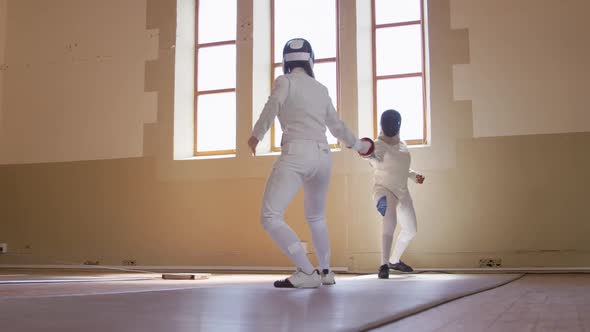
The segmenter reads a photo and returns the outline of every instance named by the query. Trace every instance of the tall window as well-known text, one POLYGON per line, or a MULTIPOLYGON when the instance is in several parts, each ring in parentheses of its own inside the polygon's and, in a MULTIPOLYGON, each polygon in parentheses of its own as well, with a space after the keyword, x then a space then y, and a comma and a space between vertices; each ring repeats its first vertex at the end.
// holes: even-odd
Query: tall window
POLYGON ((402 114, 402 125, 401 136, 409 144, 424 144, 426 140, 426 105, 425 74, 424 13, 423 0, 372 0, 373 54, 374 133, 376 137, 379 129, 379 120, 382 112, 388 109, 394 109, 402 114))
POLYGON ((236 17, 237 5, 236 0, 197 0, 196 48, 195 85, 195 155, 213 155, 235 153, 236 147, 236 17))
MULTIPOLYGON (((338 40, 337 29, 338 23, 337 0, 271 0, 271 49, 273 62, 272 81, 282 74, 282 53, 285 43, 292 38, 304 38, 310 42, 314 51, 315 57, 314 72, 316 79, 327 87, 334 106, 338 109, 338 72, 337 68, 338 54, 338 40)), ((279 151, 282 134, 279 122, 275 119, 275 123, 271 131, 271 144, 273 151, 279 151)), ((337 140, 328 131, 327 135, 329 144, 336 144, 337 140)))

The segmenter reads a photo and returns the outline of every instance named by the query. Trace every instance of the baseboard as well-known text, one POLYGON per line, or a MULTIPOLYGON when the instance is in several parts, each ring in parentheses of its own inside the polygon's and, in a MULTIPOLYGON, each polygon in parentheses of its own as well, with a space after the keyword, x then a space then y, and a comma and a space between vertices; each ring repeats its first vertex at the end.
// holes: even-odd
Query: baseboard
MULTIPOLYGON (((425 272, 440 273, 590 273, 590 267, 526 267, 504 268, 450 268, 448 267, 444 268, 414 268, 415 273, 427 273, 425 272)), ((376 274, 378 270, 374 269, 369 270, 367 269, 360 269, 362 270, 348 271, 352 273, 365 274, 376 274)))
POLYGON ((479 273, 483 272, 490 273, 506 273, 510 272, 519 273, 556 273, 563 272, 561 273, 584 272, 590 272, 590 267, 519 267, 515 268, 419 268, 413 269, 417 272, 434 272, 438 271, 445 272, 475 272, 479 273))
MULTIPOLYGON (((0 269, 4 268, 19 269, 54 269, 99 270, 107 270, 111 269, 116 270, 127 270, 131 271, 135 270, 150 271, 223 271, 254 271, 259 272, 294 271, 294 267, 253 266, 146 266, 116 266, 112 265, 108 266, 96 265, 30 265, 8 264, 0 264, 0 269)), ((348 272, 348 267, 331 267, 331 270, 338 272, 348 272)))
MULTIPOLYGON (((38 265, 32 264, 28 265, 20 264, 0 264, 0 269, 66 269, 89 270, 107 270, 112 269, 114 270, 145 271, 238 271, 243 272, 247 271, 258 272, 273 272, 294 271, 293 267, 253 266, 151 266, 147 265, 139 266, 122 266, 80 265, 38 265)), ((504 268, 447 268, 415 268, 415 272, 456 272, 467 273, 471 272, 476 273, 559 273, 590 272, 590 267, 526 267, 504 268)), ((372 270, 362 271, 350 271, 348 267, 331 267, 334 272, 345 272, 365 274, 364 273, 372 274, 377 272, 372 270)))

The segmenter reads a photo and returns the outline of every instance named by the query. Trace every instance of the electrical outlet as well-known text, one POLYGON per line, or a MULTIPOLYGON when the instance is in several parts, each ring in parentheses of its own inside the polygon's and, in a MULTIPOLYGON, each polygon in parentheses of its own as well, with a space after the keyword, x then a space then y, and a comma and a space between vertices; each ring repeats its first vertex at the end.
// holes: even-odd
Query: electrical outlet
POLYGON ((0 254, 4 254, 8 252, 8 247, 6 243, 0 243, 0 254))
POLYGON ((33 249, 31 244, 25 244, 22 250, 23 255, 24 254, 32 254, 32 249, 33 249))
POLYGON ((134 260, 123 260, 122 263, 123 265, 128 266, 136 266, 137 264, 138 263, 134 260))
POLYGON ((502 263, 502 259, 500 258, 483 258, 479 260, 479 267, 482 268, 496 268, 501 267, 502 263))

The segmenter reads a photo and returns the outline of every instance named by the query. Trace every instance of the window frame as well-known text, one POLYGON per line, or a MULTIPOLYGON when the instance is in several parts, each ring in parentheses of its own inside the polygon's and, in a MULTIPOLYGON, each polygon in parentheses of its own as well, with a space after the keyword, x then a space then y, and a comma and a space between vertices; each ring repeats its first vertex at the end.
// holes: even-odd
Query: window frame
MULTIPOLYGON (((237 33, 235 39, 203 43, 199 43, 199 7, 200 1, 196 0, 195 7, 195 53, 194 57, 195 61, 194 72, 194 150, 194 156, 214 156, 221 155, 236 154, 236 148, 232 149, 224 150, 198 151, 198 98, 203 95, 227 93, 232 92, 236 95, 236 86, 229 88, 206 90, 199 91, 198 84, 199 52, 200 49, 205 48, 222 46, 233 45, 236 47, 236 52, 235 56, 236 60, 236 67, 237 65, 237 33)), ((236 119, 237 121, 237 109, 235 109, 236 119)), ((236 6, 238 6, 237 0, 236 1, 236 6)), ((233 69, 237 71, 236 68, 233 69)))
POLYGON ((376 24, 376 0, 371 0, 372 51, 373 89, 373 131, 374 137, 378 137, 379 125, 377 99, 377 84, 379 80, 399 79, 413 77, 422 77, 422 95, 423 103, 422 107, 423 129, 423 135, 422 139, 412 139, 405 141, 409 145, 420 145, 427 144, 427 132, 428 128, 427 123, 427 101, 426 62, 426 43, 424 3, 425 0, 418 0, 420 4, 420 19, 418 20, 396 22, 376 24), (420 25, 421 31, 422 72, 385 75, 378 76, 377 72, 377 48, 376 41, 377 29, 393 28, 412 25, 420 25))
MULTIPOLYGON (((340 64, 339 60, 340 56, 340 34, 339 30, 340 22, 340 0, 334 0, 336 23, 335 21, 336 29, 336 56, 334 57, 314 59, 314 64, 329 63, 335 63, 336 67, 336 84, 337 102, 335 106, 337 112, 340 108, 341 97, 340 94, 340 64)), ((282 66, 282 62, 276 63, 274 58, 275 54, 275 0, 270 0, 270 17, 271 21, 270 42, 270 52, 271 56, 270 59, 271 64, 270 77, 270 85, 272 86, 275 80, 275 69, 282 66)), ((271 152, 281 152, 281 147, 275 145, 275 137, 276 133, 275 126, 274 120, 271 129, 271 146, 271 152)), ((338 148, 339 143, 334 144, 330 144, 330 148, 338 148)))

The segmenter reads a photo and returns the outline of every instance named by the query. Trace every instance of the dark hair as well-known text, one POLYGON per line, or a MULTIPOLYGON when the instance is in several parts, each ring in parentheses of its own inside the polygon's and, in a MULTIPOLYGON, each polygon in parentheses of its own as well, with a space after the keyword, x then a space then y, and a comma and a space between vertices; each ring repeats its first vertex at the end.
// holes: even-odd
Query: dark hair
POLYGON ((308 75, 314 78, 315 78, 314 72, 313 71, 308 61, 292 61, 285 64, 284 69, 285 74, 292 72, 295 67, 303 68, 308 75))

